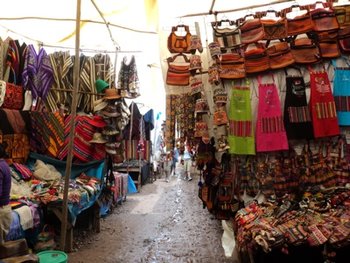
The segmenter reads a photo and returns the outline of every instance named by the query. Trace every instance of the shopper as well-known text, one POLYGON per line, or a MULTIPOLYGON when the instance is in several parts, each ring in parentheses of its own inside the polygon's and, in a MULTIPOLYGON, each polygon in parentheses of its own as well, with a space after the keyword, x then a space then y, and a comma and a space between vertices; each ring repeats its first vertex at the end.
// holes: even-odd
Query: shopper
POLYGON ((166 182, 169 182, 169 179, 171 172, 173 161, 173 157, 171 152, 168 152, 166 155, 164 162, 164 168, 165 178, 166 182))
POLYGON ((10 169, 7 163, 4 159, 8 157, 5 151, 6 147, 7 147, 5 143, 1 144, 0 142, 0 243, 4 243, 7 235, 10 229, 12 218, 11 208, 9 204, 10 199, 11 181, 11 176, 10 169))
POLYGON ((190 145, 186 145, 184 151, 183 155, 182 156, 182 163, 184 167, 184 179, 190 181, 192 180, 191 174, 192 156, 193 155, 191 149, 190 145))
POLYGON ((175 176, 177 175, 176 172, 176 165, 179 159, 179 151, 177 147, 178 146, 175 146, 173 151, 171 151, 172 157, 171 175, 171 176, 175 176))

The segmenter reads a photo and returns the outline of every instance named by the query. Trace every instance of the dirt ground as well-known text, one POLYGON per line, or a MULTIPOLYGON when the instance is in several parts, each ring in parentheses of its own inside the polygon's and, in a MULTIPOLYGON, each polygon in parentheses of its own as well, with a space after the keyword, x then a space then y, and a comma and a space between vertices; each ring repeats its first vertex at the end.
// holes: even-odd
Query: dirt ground
POLYGON ((116 207, 113 212, 101 221, 101 233, 80 232, 75 239, 76 252, 69 253, 69 263, 85 263, 92 262, 97 263, 101 262, 108 263, 134 263, 139 262, 146 263, 181 262, 192 263, 237 262, 230 258, 226 258, 221 243, 222 228, 221 222, 215 219, 207 210, 202 208, 201 202, 197 195, 198 189, 198 176, 194 176, 193 181, 185 181, 177 177, 171 177, 169 184, 162 178, 143 186, 140 193, 129 195, 124 203, 116 207))

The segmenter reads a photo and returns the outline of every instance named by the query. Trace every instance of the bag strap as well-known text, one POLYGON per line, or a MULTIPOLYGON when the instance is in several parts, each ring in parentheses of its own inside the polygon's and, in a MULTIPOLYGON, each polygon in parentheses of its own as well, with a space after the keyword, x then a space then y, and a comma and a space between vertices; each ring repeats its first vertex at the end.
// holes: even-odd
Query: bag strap
POLYGON ((168 64, 173 62, 177 59, 175 58, 182 56, 187 64, 188 63, 190 62, 188 58, 185 54, 181 53, 179 53, 172 57, 168 57, 167 60, 168 64))

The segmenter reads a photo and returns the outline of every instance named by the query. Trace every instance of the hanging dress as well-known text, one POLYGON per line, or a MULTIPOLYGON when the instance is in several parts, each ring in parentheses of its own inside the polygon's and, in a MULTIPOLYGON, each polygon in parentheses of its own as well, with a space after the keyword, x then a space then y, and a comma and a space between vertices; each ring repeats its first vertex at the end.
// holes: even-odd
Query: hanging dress
POLYGON ((310 110, 307 103, 306 93, 305 88, 305 84, 304 80, 302 76, 294 76, 288 75, 287 70, 285 70, 286 76, 286 95, 284 109, 284 123, 288 139, 313 139, 313 131, 310 110))
POLYGON ((275 151, 282 150, 288 150, 288 142, 287 137, 284 126, 279 97, 275 83, 272 74, 273 83, 262 83, 262 77, 258 75, 258 82, 259 96, 256 129, 257 152, 275 151))
POLYGON ((346 68, 336 67, 336 60, 332 60, 332 64, 334 68, 333 92, 336 108, 338 118, 338 122, 340 126, 350 126, 350 88, 349 84, 350 78, 350 65, 349 60, 343 57, 348 67, 346 68))
POLYGON ((140 96, 139 85, 139 79, 136 64, 135 58, 136 57, 132 56, 130 61, 131 62, 127 63, 127 57, 125 56, 122 61, 118 77, 118 88, 122 90, 121 91, 123 97, 131 98, 136 98, 140 96))
POLYGON ((327 73, 324 71, 320 72, 318 71, 316 72, 309 68, 310 76, 310 87, 311 91, 310 96, 310 106, 312 117, 314 136, 316 138, 331 136, 339 135, 339 128, 335 105, 335 103, 327 73))
POLYGON ((229 112, 228 116, 229 120, 229 132, 227 140, 229 145, 229 154, 240 154, 255 155, 255 142, 252 121, 252 116, 250 96, 250 90, 249 86, 234 86, 232 89, 229 112))

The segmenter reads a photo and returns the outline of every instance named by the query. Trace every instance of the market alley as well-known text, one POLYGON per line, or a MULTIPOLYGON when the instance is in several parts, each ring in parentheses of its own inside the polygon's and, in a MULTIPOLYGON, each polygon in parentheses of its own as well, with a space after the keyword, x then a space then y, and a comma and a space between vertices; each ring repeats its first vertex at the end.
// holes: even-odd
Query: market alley
POLYGON ((206 209, 202 209, 201 202, 197 195, 198 189, 198 176, 191 181, 185 181, 178 178, 172 177, 169 183, 165 182, 164 178, 158 179, 154 182, 143 186, 141 192, 127 197, 127 201, 114 209, 113 213, 101 221, 101 230, 100 234, 82 233, 86 237, 75 239, 76 252, 69 253, 69 263, 76 263, 100 262, 109 263, 131 263, 142 262, 146 263, 175 262, 196 262, 200 263, 229 262, 236 262, 226 258, 221 243, 222 227, 220 221, 216 220, 206 209))

